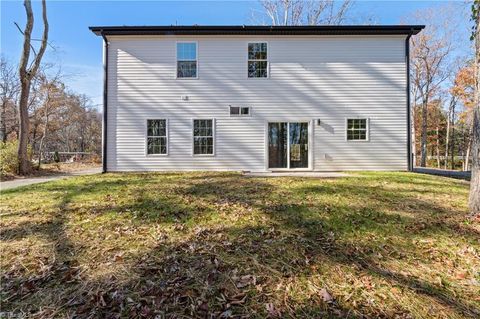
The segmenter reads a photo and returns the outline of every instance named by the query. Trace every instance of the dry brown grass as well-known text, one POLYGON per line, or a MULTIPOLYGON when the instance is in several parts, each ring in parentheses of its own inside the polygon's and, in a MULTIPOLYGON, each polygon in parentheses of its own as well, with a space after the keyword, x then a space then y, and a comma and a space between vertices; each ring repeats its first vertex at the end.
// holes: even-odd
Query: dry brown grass
POLYGON ((478 222, 465 219, 468 184, 457 180, 404 173, 365 173, 360 176, 331 180, 292 178, 250 178, 228 173, 150 174, 110 174, 80 177, 1 192, 1 293, 3 314, 23 315, 33 318, 94 317, 182 318, 187 317, 344 317, 459 318, 480 316, 480 227, 478 222))

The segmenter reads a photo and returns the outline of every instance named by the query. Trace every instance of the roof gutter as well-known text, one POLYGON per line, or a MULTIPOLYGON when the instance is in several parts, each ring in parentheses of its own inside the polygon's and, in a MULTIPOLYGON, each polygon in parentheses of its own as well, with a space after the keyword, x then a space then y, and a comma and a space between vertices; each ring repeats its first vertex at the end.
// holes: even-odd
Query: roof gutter
POLYGON ((97 35, 412 35, 419 33, 424 27, 424 25, 392 25, 374 26, 354 25, 332 26, 228 26, 202 26, 195 25, 191 26, 93 26, 88 28, 97 35))
POLYGON ((104 41, 103 52, 104 84, 103 93, 103 106, 102 129, 103 127, 102 136, 102 173, 107 173, 107 130, 108 108, 108 91, 107 93, 108 85, 108 51, 109 47, 107 38, 102 29, 100 33, 104 41))

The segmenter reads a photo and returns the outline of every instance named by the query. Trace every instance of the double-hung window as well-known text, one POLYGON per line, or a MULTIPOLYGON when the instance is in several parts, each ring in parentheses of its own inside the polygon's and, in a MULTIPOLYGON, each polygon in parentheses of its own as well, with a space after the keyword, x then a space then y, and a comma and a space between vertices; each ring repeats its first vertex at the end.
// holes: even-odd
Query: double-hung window
POLYGON ((267 42, 258 42, 256 43, 248 43, 248 78, 268 78, 268 61, 267 42))
POLYGON ((193 122, 193 155, 214 155, 214 119, 194 119, 193 122))
POLYGON ((368 119, 364 118, 357 118, 355 119, 347 119, 347 130, 346 135, 347 141, 367 141, 368 139, 368 119))
POLYGON ((167 119, 152 119, 147 121, 147 154, 150 155, 155 154, 159 154, 166 155, 168 146, 167 129, 167 119))
POLYGON ((197 42, 177 42, 177 78, 197 78, 197 42))

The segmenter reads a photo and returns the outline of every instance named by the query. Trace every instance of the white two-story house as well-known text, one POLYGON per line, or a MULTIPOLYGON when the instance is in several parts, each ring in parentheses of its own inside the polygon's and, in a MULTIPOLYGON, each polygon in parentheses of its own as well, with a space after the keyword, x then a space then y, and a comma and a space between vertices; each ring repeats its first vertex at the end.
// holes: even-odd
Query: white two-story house
POLYGON ((302 170, 321 171, 352 170, 407 170, 411 168, 410 133, 409 61, 409 39, 424 27, 417 25, 395 26, 148 26, 90 27, 94 33, 103 37, 105 71, 104 92, 103 171, 159 171, 212 170, 258 171, 302 170))

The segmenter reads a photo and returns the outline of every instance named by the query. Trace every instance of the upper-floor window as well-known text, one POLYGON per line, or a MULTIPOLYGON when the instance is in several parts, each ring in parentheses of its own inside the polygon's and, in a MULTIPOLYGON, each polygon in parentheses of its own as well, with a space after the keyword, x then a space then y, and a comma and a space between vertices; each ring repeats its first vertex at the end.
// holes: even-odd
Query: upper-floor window
POLYGON ((152 154, 160 154, 167 155, 167 142, 168 144, 167 135, 167 119, 148 119, 147 122, 147 154, 151 155, 152 154))
POLYGON ((263 42, 256 43, 248 43, 248 78, 268 78, 268 60, 267 43, 263 42))
POLYGON ((347 119, 347 129, 346 136, 348 141, 367 141, 368 139, 368 119, 362 118, 357 118, 355 119, 347 119))
POLYGON ((177 42, 177 78, 197 78, 197 42, 177 42))

